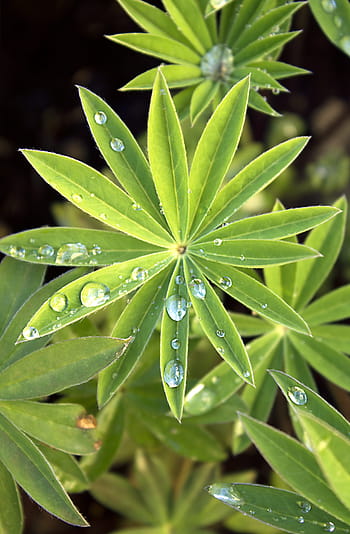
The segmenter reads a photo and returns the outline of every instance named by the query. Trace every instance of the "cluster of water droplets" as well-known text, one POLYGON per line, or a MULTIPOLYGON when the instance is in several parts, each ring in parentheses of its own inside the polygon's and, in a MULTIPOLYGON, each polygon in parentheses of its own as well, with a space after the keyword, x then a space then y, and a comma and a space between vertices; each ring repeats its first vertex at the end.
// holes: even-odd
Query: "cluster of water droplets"
POLYGON ((82 263, 87 264, 94 265, 98 263, 96 256, 100 255, 103 251, 99 245, 95 244, 89 249, 83 244, 78 242, 76 243, 66 243, 57 248, 49 244, 44 244, 35 249, 31 246, 27 250, 23 247, 13 245, 9 245, 8 250, 8 254, 19 259, 42 260, 58 264, 58 265, 73 264, 78 264, 82 263))
POLYGON ((350 35, 342 33, 343 31, 343 22, 342 17, 337 14, 337 0, 321 0, 321 5, 323 9, 326 13, 330 15, 334 14, 333 20, 335 25, 341 33, 340 39, 339 38, 339 43, 342 49, 348 54, 350 54, 350 35))
MULTIPOLYGON (((118 152, 122 152, 125 148, 125 146, 122 140, 116 137, 112 137, 110 140, 110 147, 113 151, 118 152)), ((102 111, 97 111, 94 115, 94 120, 96 124, 100 125, 104 125, 107 123, 108 119, 107 115, 102 111)))
POLYGON ((224 44, 217 44, 206 53, 203 57, 200 65, 203 76, 214 81, 228 81, 233 70, 234 56, 233 58, 232 50, 224 44))

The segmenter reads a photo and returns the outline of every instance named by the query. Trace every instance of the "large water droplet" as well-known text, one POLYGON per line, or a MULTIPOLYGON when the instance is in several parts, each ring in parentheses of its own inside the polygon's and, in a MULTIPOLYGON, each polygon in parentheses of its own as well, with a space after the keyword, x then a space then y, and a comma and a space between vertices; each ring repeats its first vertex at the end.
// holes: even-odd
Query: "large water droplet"
POLYGON ((295 404, 301 406, 306 404, 308 400, 306 392, 302 389, 296 386, 291 386, 293 387, 289 387, 287 392, 288 394, 289 399, 295 404))
POLYGON ((56 264, 72 263, 77 262, 84 261, 88 259, 88 253, 87 249, 85 245, 81 243, 69 243, 61 246, 58 250, 56 258, 56 264))
POLYGON ((336 528, 333 522, 326 522, 328 523, 324 523, 323 528, 324 531, 327 532, 334 532, 336 528))
POLYGON ((171 341, 171 346, 174 350, 178 350, 180 348, 181 344, 179 339, 177 338, 173 338, 171 341))
POLYGON ((336 4, 336 0, 322 0, 321 3, 321 4, 323 8, 327 13, 331 13, 332 12, 336 9, 337 5, 336 4))
POLYGON ((109 287, 101 283, 95 282, 87 282, 83 287, 80 293, 80 299, 82 304, 87 307, 93 307, 101 305, 108 301, 110 297, 110 292, 109 287))
POLYGON ((140 267, 135 267, 137 268, 134 268, 131 274, 131 276, 132 280, 137 281, 145 281, 148 277, 148 272, 147 270, 140 267))
POLYGON ((233 70, 234 57, 230 48, 223 44, 218 44, 208 51, 202 58, 200 66, 204 77, 216 81, 222 80, 223 81, 228 81, 233 70))
POLYGON ((218 238, 214 239, 214 245, 216 246, 220 246, 222 243, 222 239, 218 238))
POLYGON ((243 505, 244 501, 241 496, 239 492, 233 484, 216 483, 211 485, 206 488, 209 494, 228 505, 230 505, 234 507, 243 505))
POLYGON ((71 196, 73 202, 77 203, 81 203, 83 199, 82 195, 81 195, 77 193, 73 193, 71 196))
POLYGON ((167 298, 166 303, 166 309, 169 317, 175 321, 180 321, 186 315, 187 311, 187 304, 186 300, 178 295, 172 295, 167 298))
POLYGON ((95 122, 99 125, 102 125, 106 123, 107 121, 107 116, 103 111, 99 111, 95 113, 94 118, 95 122))
POLYGON ((118 138, 112 138, 110 142, 110 147, 111 147, 113 151, 120 152, 122 152, 125 148, 123 141, 118 138))
POLYGON ((231 278, 227 276, 224 276, 220 278, 219 283, 222 288, 226 289, 231 287, 232 286, 232 282, 231 278))
POLYGON ((38 250, 38 253, 41 258, 48 258, 53 256, 55 252, 54 248, 50 245, 49 244, 45 244, 45 245, 40 246, 38 250))
POLYGON ((184 277, 181 275, 177 275, 175 278, 175 283, 178 285, 180 285, 184 283, 184 277))
POLYGON ((56 294, 52 296, 49 302, 49 305, 52 310, 56 312, 60 312, 64 311, 67 308, 68 302, 67 296, 62 293, 56 293, 56 294))
POLYGON ((345 36, 340 40, 340 44, 343 50, 348 54, 350 54, 350 36, 345 36))
POLYGON ((175 388, 179 386, 183 380, 184 376, 184 370, 182 365, 179 360, 171 360, 166 364, 164 371, 164 380, 167 385, 171 388, 175 388))
POLYGON ((217 331, 216 329, 216 335, 221 338, 225 337, 225 331, 223 330, 218 329, 217 331))
POLYGON ((22 332, 22 336, 27 340, 31 340, 35 339, 39 337, 39 332, 36 328, 31 326, 28 326, 24 328, 22 332))
POLYGON ((206 288, 204 282, 200 279, 192 279, 189 285, 191 290, 192 295, 196 298, 203 300, 205 298, 206 294, 206 288))
POLYGON ((306 501, 298 501, 297 503, 298 507, 302 510, 303 513, 307 513, 311 511, 312 507, 310 503, 306 501))

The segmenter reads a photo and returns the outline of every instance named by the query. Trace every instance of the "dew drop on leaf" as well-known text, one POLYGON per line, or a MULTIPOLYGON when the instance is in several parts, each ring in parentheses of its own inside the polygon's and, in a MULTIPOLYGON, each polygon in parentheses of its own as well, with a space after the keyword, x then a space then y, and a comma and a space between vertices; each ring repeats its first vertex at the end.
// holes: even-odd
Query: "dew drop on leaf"
POLYGON ((241 506, 244 502, 240 494, 234 485, 222 483, 216 483, 211 485, 206 488, 210 495, 221 501, 226 504, 234 507, 241 506))
POLYGON ((100 213, 99 216, 101 219, 106 220, 107 220, 107 215, 104 213, 100 213))
POLYGON ((24 328, 22 332, 22 336, 27 340, 30 340, 35 339, 39 337, 39 332, 36 328, 31 326, 28 326, 24 328))
POLYGON ((222 239, 218 238, 214 239, 214 245, 216 246, 220 246, 222 243, 222 239))
POLYGON ((187 312, 187 304, 186 300, 178 295, 172 295, 167 298, 166 303, 166 309, 168 314, 170 318, 177 322, 183 319, 187 312))
POLYGON ((94 244, 91 250, 90 249, 90 254, 95 255, 93 256, 98 255, 102 253, 102 251, 101 247, 95 244, 94 244))
POLYGON ((336 0, 322 0, 321 3, 323 9, 328 13, 329 13, 333 12, 336 8, 336 0))
POLYGON ((222 288, 227 289, 225 288, 230 288, 232 286, 232 282, 231 278, 227 276, 224 276, 220 278, 219 283, 222 288))
POLYGON ((83 199, 82 195, 81 195, 77 193, 73 193, 71 196, 73 202, 77 203, 81 203, 83 199))
POLYGON ((14 257, 19 258, 24 258, 26 253, 25 249, 22 247, 18 247, 14 245, 10 245, 9 248, 9 254, 14 257))
POLYGON ((132 205, 132 208, 136 211, 141 211, 142 209, 140 205, 138 203, 134 202, 132 205))
POLYGON ((306 404, 308 400, 306 392, 302 389, 296 386, 291 386, 293 387, 289 387, 287 392, 289 398, 293 403, 297 405, 302 406, 306 404))
POLYGON ((122 152, 125 148, 123 141, 118 138, 112 138, 110 142, 110 146, 114 152, 122 152))
POLYGON ((43 258, 48 258, 53 256, 55 252, 54 248, 50 245, 48 244, 46 244, 39 247, 38 252, 39 256, 43 258))
POLYGON ((110 297, 110 291, 108 287, 104 284, 96 282, 87 282, 83 287, 80 293, 80 299, 82 304, 87 307, 92 307, 101 305, 108 301, 110 297))
POLYGON ((334 532, 336 528, 333 522, 326 522, 328 523, 324 523, 323 528, 324 531, 327 532, 334 532))
POLYGON ((50 298, 49 305, 52 310, 56 312, 62 312, 66 309, 68 304, 68 300, 66 296, 62 293, 56 293, 50 298))
POLYGON ((297 503, 298 507, 302 510, 303 513, 307 513, 311 511, 312 507, 310 503, 306 501, 298 501, 297 503))
POLYGON ((61 246, 58 250, 56 258, 56 263, 58 264, 71 263, 76 261, 80 262, 88 259, 88 253, 87 249, 85 245, 81 243, 69 243, 61 246))
POLYGON ((217 347, 216 349, 219 354, 223 355, 225 352, 224 348, 222 347, 217 347))
POLYGON ((182 365, 179 360, 170 360, 165 367, 164 372, 164 380, 167 385, 171 388, 175 388, 179 386, 183 380, 184 376, 184 370, 182 365))
POLYGON ((206 288, 204 282, 200 279, 195 279, 197 278, 193 279, 192 279, 189 285, 191 290, 192 295, 196 298, 202 300, 205 298, 206 294, 206 288))
POLYGON ((137 268, 134 268, 131 274, 131 276, 132 280, 136 281, 140 281, 144 282, 148 277, 148 272, 147 270, 140 267, 135 267, 137 268))
POLYGON ((210 4, 212 8, 216 9, 220 9, 221 8, 226 4, 228 0, 210 0, 210 4))
POLYGON ((244 378, 249 378, 251 376, 249 371, 247 370, 242 373, 244 378))
POLYGON ((107 121, 107 116, 103 111, 99 111, 95 113, 94 118, 95 122, 99 125, 102 125, 106 123, 107 121))
POLYGON ((171 346, 174 350, 178 350, 180 348, 181 344, 178 338, 173 338, 171 341, 171 346))
POLYGON ((261 306, 262 309, 266 309, 267 307, 267 303, 263 303, 261 306))
POLYGON ((306 521, 305 520, 303 516, 299 516, 297 519, 298 523, 302 524, 306 521))
POLYGON ((177 275, 175 278, 175 283, 178 285, 180 285, 184 283, 184 279, 182 275, 177 275))
POLYGON ((240 256, 240 260, 243 261, 245 261, 245 257, 242 253, 240 256))
POLYGON ((216 335, 221 338, 225 337, 225 331, 219 329, 217 330, 216 331, 216 335))

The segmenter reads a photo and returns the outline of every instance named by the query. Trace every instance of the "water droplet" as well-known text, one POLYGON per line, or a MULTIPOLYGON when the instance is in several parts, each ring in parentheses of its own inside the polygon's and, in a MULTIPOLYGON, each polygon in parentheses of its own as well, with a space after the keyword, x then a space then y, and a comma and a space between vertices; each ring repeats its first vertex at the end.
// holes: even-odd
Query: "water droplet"
POLYGON ((62 293, 56 293, 56 294, 52 296, 49 302, 49 305, 52 310, 56 312, 61 312, 65 310, 68 304, 68 300, 66 296, 62 293))
POLYGON ((262 305, 261 303, 261 308, 264 309, 266 309, 268 305, 266 304, 268 303, 263 303, 262 305))
POLYGON ((268 513, 272 513, 272 509, 271 508, 267 508, 266 510, 268 513))
POLYGON ((306 501, 298 501, 297 503, 298 507, 302 510, 303 513, 307 513, 311 511, 312 507, 310 503, 306 501))
POLYGON ((180 285, 184 283, 184 277, 181 275, 177 275, 175 278, 175 283, 178 285, 180 285))
POLYGON ((225 337, 225 331, 219 329, 217 330, 216 331, 216 335, 221 338, 225 337))
POLYGON ((124 143, 118 138, 112 138, 110 142, 110 147, 111 147, 113 151, 120 152, 122 152, 125 148, 124 143))
POLYGON ((46 244, 39 247, 38 252, 39 256, 43 258, 48 258, 53 256, 55 252, 54 248, 50 245, 46 244))
POLYGON ((187 312, 187 304, 186 300, 178 295, 172 295, 167 298, 166 303, 166 309, 169 317, 175 321, 179 321, 183 319, 187 312))
POLYGON ((148 277, 148 272, 147 270, 140 267, 135 267, 137 268, 134 268, 131 274, 131 276, 132 280, 136 281, 140 281, 144 282, 148 277))
POLYGON ((105 285, 101 283, 95 282, 87 282, 83 287, 80 293, 80 299, 82 304, 87 307, 93 307, 101 305, 108 301, 110 297, 110 292, 109 288, 105 285))
POLYGON ((17 258, 24 258, 26 253, 25 249, 21 247, 18 247, 14 245, 10 245, 9 248, 9 254, 17 258))
POLYGON ((240 260, 243 261, 245 261, 245 257, 242 253, 240 256, 240 260))
POLYGON ((244 378, 249 378, 251 375, 249 371, 247 370, 242 373, 242 374, 244 378))
POLYGON ((80 203, 81 203, 83 199, 82 195, 81 195, 77 193, 73 193, 71 196, 73 202, 80 203))
POLYGON ((181 344, 179 339, 177 338, 173 338, 171 342, 171 346, 174 350, 178 350, 180 348, 181 344))
POLYGON ((276 88, 274 88, 273 87, 272 92, 274 95, 278 95, 280 93, 280 89, 276 88))
POLYGON ((219 9, 223 7, 227 2, 229 0, 210 0, 210 5, 215 9, 219 9))
POLYGON ((220 246, 222 243, 222 239, 218 238, 214 239, 214 245, 216 246, 220 246))
POLYGON ((202 300, 205 298, 206 294, 206 288, 204 282, 200 279, 195 279, 197 278, 193 279, 192 279, 189 285, 191 290, 192 295, 196 298, 202 300))
POLYGON ((333 522, 326 522, 328 523, 324 523, 323 528, 324 531, 327 532, 334 532, 336 528, 333 522))
POLYGON ((214 81, 228 81, 233 70, 234 56, 233 58, 232 50, 223 44, 218 44, 208 51, 203 57, 200 65, 203 76, 214 81))
POLYGON ((184 370, 182 365, 179 360, 171 360, 166 364, 164 371, 164 380, 167 385, 171 388, 175 388, 179 386, 183 380, 184 376, 184 370))
POLYGON ((95 122, 99 125, 102 125, 106 123, 107 121, 107 116, 103 111, 99 111, 95 113, 94 118, 95 122))
POLYGON ((107 215, 104 213, 100 213, 99 216, 101 219, 106 220, 107 220, 107 215))
POLYGON ((61 246, 58 250, 56 258, 56 264, 72 263, 77 262, 84 261, 88 259, 88 253, 87 249, 85 245, 81 243, 69 243, 61 246))
POLYGON ((39 332, 36 328, 31 326, 28 326, 24 328, 22 332, 22 336, 27 340, 30 340, 35 339, 39 337, 39 332))
POLYGON ((132 205, 132 208, 136 211, 141 211, 142 209, 140 205, 138 203, 134 202, 132 205))
POLYGON ((301 524, 302 524, 306 521, 305 520, 303 516, 299 516, 297 519, 297 521, 301 524))
POLYGON ((343 50, 348 54, 350 54, 350 38, 349 36, 345 36, 340 40, 340 44, 343 50))
POLYGON ((304 390, 296 386, 293 386, 288 388, 288 396, 291 401, 295 404, 301 406, 306 404, 308 400, 307 395, 304 390))
POLYGON ((220 278, 219 283, 222 288, 227 289, 225 288, 230 288, 232 286, 232 282, 231 278, 227 276, 224 276, 220 278))
POLYGON ((90 249, 90 254, 95 255, 93 256, 98 255, 102 253, 102 251, 101 247, 95 244, 94 244, 91 250, 90 249))
POLYGON ((206 488, 209 494, 228 505, 235 507, 239 505, 240 507, 244 502, 240 494, 233 484, 226 483, 216 483, 211 485, 206 488))
POLYGON ((342 25, 342 18, 340 16, 336 15, 334 18, 334 22, 337 27, 340 28, 342 25))
POLYGON ((335 0, 322 0, 321 3, 322 6, 324 10, 328 13, 329 13, 333 12, 336 8, 337 7, 336 2, 335 0))
POLYGON ((224 348, 222 347, 217 347, 216 349, 219 354, 223 355, 225 352, 224 348))

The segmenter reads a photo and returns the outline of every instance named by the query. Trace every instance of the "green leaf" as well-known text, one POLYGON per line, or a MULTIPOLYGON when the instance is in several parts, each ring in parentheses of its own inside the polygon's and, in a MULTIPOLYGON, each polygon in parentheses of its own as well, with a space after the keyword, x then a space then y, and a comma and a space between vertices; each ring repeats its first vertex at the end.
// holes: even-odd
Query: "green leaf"
POLYGON ((51 467, 39 449, 34 445, 32 441, 23 434, 4 417, 0 414, 0 459, 11 473, 16 481, 30 496, 34 500, 50 513, 58 517, 67 523, 79 526, 88 526, 88 524, 75 507, 70 499, 57 479, 51 467))
POLYGON ((216 263, 198 259, 197 262, 203 270, 206 276, 219 287, 231 296, 260 315, 276 323, 306 334, 311 333, 304 319, 298 314, 276 294, 262 284, 243 272, 230 266, 217 265, 216 263))
POLYGON ((59 329, 88 315, 122 297, 141 286, 145 280, 154 276, 167 267, 173 261, 173 257, 169 251, 144 256, 118 264, 107 266, 80 278, 61 288, 60 294, 66 297, 66 307, 58 314, 50 305, 51 299, 47 299, 31 319, 28 327, 36 329, 35 335, 43 336, 59 329))
POLYGON ((124 424, 124 406, 120 396, 116 395, 107 406, 100 411, 97 418, 98 423, 97 428, 97 434, 101 441, 97 450, 94 455, 83 458, 80 464, 90 481, 94 481, 111 467, 123 436, 124 424))
POLYGON ((144 284, 133 297, 120 316, 112 332, 112 336, 122 338, 132 336, 132 341, 127 347, 123 358, 119 359, 99 374, 98 389, 98 403, 100 407, 104 405, 124 382, 130 374, 144 351, 157 324, 164 305, 164 300, 166 296, 170 275, 169 269, 166 269, 144 284))
POLYGON ((258 239, 227 239, 220 242, 207 241, 199 243, 197 241, 188 248, 189 252, 197 256, 220 263, 238 266, 239 267, 262 267, 272 265, 279 265, 312 258, 318 258, 320 255, 318 251, 308 246, 281 241, 258 239))
POLYGON ((165 216, 175 238, 180 242, 184 241, 187 222, 188 176, 186 152, 180 123, 164 77, 160 70, 155 80, 150 107, 148 127, 148 151, 151 168, 159 199, 165 216))
POLYGON ((239 67, 234 70, 234 79, 241 79, 251 73, 251 83, 252 89, 251 93, 260 87, 275 91, 276 92, 287 92, 287 89, 273 78, 271 75, 264 71, 257 68, 251 67, 239 67))
POLYGON ((312 330, 313 336, 319 341, 321 341, 338 351, 345 352, 346 354, 350 354, 350 326, 341 324, 339 325, 322 325, 313 327, 312 330))
POLYGON ((324 421, 305 411, 300 414, 300 421, 311 443, 312 449, 317 460, 330 486, 334 492, 347 508, 350 508, 350 440, 331 426, 324 421))
POLYGON ((163 0, 163 3, 177 27, 184 35, 199 54, 204 54, 213 44, 211 37, 200 9, 197 2, 194 0, 170 0, 163 0))
POLYGON ((11 255, 12 246, 25 248, 27 252, 23 260, 42 264, 72 266, 102 266, 124 261, 155 252, 161 252, 161 248, 128 235, 118 232, 91 229, 56 227, 49 227, 30 230, 11 235, 0 240, 0 251, 11 255), (77 245, 75 253, 69 254, 68 244, 77 245))
POLYGON ((301 381, 309 387, 316 391, 317 391, 317 386, 314 379, 312 372, 309 366, 307 361, 298 353, 290 341, 289 336, 284 336, 283 341, 283 352, 284 368, 285 372, 297 379, 301 381))
POLYGON ((285 434, 273 428, 250 417, 242 414, 241 417, 243 425, 246 431, 251 439, 274 470, 296 491, 312 503, 343 521, 349 522, 350 518, 350 513, 334 494, 328 485, 314 457, 313 453, 297 441, 285 434))
POLYGON ((186 282, 189 289, 190 296, 193 307, 199 319, 201 325, 206 335, 218 353, 232 368, 240 377, 250 385, 254 385, 253 373, 249 358, 241 338, 236 328, 216 293, 203 275, 199 267, 192 261, 186 259, 184 266, 186 282))
POLYGON ((268 185, 297 157, 308 141, 307 137, 300 137, 289 140, 274 147, 256 158, 237 174, 234 179, 227 183, 219 193, 213 203, 210 215, 208 215, 202 229, 201 234, 206 233, 226 220, 234 214, 243 203, 268 185))
POLYGON ((295 37, 301 32, 299 31, 293 31, 295 32, 281 33, 275 35, 266 37, 260 40, 255 40, 251 43, 238 51, 235 56, 235 62, 236 66, 239 66, 255 60, 259 58, 264 55, 266 55, 283 46, 295 37))
POLYGON ((0 522, 0 533, 5 534, 9 533, 14 534, 22 534, 23 530, 23 514, 19 494, 15 483, 11 475, 0 461, 0 497, 1 501, 0 522))
POLYGON ((317 507, 309 505, 302 497, 296 493, 281 489, 261 485, 229 483, 215 483, 206 488, 210 495, 227 505, 256 520, 291 533, 300 534, 319 534, 321 530, 330 532, 333 525, 336 532, 341 532, 345 534, 348 530, 346 524, 337 520, 332 516, 317 507))
MULTIPOLYGON (((191 86, 198 84, 203 80, 201 69, 199 67, 192 65, 162 65, 161 69, 169 87, 172 88, 191 86)), ((148 70, 132 79, 132 80, 122 87, 121 90, 138 90, 153 89, 154 81, 159 69, 158 67, 148 70)))
POLYGON ((79 87, 79 93, 82 105, 91 131, 101 153, 115 176, 135 202, 132 207, 138 209, 138 204, 143 208, 159 223, 163 225, 162 217, 159 212, 158 201, 149 165, 137 142, 125 124, 106 102, 87 89, 79 87), (113 139, 121 140, 124 147, 122 151, 115 151, 111 149, 111 143, 113 139))
POLYGON ((344 231, 346 222, 347 210, 347 206, 346 199, 342 196, 334 205, 343 211, 342 214, 310 232, 305 242, 306 245, 317 249, 324 256, 315 260, 311 260, 297 266, 295 286, 295 296, 293 306, 297 309, 302 309, 314 295, 332 268, 336 260, 344 238, 344 231))
POLYGON ((323 31, 331 42, 332 42, 345 53, 350 56, 350 6, 348 0, 336 0, 338 1, 325 0, 321 2, 318 0, 310 0, 310 7, 315 18, 323 31))
POLYGON ((192 125, 196 122, 199 117, 206 109, 214 98, 217 96, 220 88, 220 84, 208 79, 203 81, 194 89, 191 100, 190 107, 190 116, 192 125))
POLYGON ((166 37, 155 35, 136 33, 125 33, 107 36, 111 40, 118 43, 145 54, 157 57, 166 61, 178 64, 196 65, 200 63, 200 55, 189 47, 176 40, 166 37))
POLYGON ((78 493, 86 490, 89 486, 89 482, 86 476, 80 467, 80 465, 74 457, 51 447, 45 445, 40 442, 35 442, 36 445, 51 465, 54 471, 56 476, 68 493, 78 493))
POLYGON ((182 262, 179 260, 177 267, 174 271, 168 287, 166 298, 166 309, 164 309, 161 326, 160 349, 160 367, 163 386, 168 403, 171 410, 175 417, 180 421, 182 416, 187 374, 188 341, 189 325, 189 313, 187 313, 188 294, 185 283, 182 262), (186 314, 178 321, 178 312, 186 314))
POLYGON ((125 193, 105 176, 83 163, 71 158, 53 153, 30 150, 23 150, 24 155, 40 175, 54 188, 71 202, 90 215, 110 226, 145 241, 158 245, 167 245, 172 241, 167 231, 144 210, 137 210, 133 208, 134 201, 125 193))
POLYGON ((96 433, 91 431, 93 428, 93 422, 86 416, 84 407, 76 404, 50 404, 28 401, 12 401, 10 402, 0 402, 0 413, 15 423, 17 428, 44 443, 66 452, 77 455, 90 454, 95 452, 96 433), (88 429, 84 425, 88 424, 88 429))
POLYGON ((310 365, 329 380, 350 392, 350 359, 342 353, 321 342, 314 338, 301 336, 295 334, 291 334, 290 339, 297 351, 307 360, 310 365))
MULTIPOLYGON (((18 310, 32 293, 36 291, 42 283, 44 274, 44 269, 33 265, 28 265, 10 258, 5 258, 1 261, 0 268, 0 296, 1 300, 0 329, 0 336, 2 335, 18 310)), ((24 252, 23 247, 18 247, 13 244, 12 250, 18 258, 18 251, 24 252)))
POLYGON ((262 335, 270 331, 272 326, 265 321, 257 317, 250 316, 246 314, 241 313, 229 312, 231 318, 235 324, 239 332, 242 337, 254 337, 262 335))
MULTIPOLYGON (((258 3, 254 0, 247 0, 238 6, 232 6, 231 13, 229 10, 226 21, 227 29, 226 28, 227 34, 225 37, 225 41, 232 46, 244 28, 258 18, 266 3, 265 1, 261 1, 258 3)), ((226 9, 222 11, 225 13, 226 9)))
POLYGON ((201 409, 206 412, 198 415, 191 415, 185 413, 185 417, 190 418, 191 422, 202 425, 206 425, 211 424, 215 425, 235 421, 237 418, 237 411, 244 412, 248 409, 244 401, 242 401, 239 395, 233 395, 218 406, 210 410, 210 403, 216 400, 211 396, 212 391, 206 389, 203 394, 202 399, 204 399, 201 409))
POLYGON ((35 351, 9 366, 0 375, 0 400, 19 400, 45 396, 54 393, 71 386, 83 383, 89 380, 99 371, 121 356, 130 339, 122 340, 113 338, 98 337, 94 338, 79 338, 54 344, 42 349, 35 351))
POLYGON ((346 285, 330 292, 311 303, 303 312, 303 315, 308 321, 310 325, 318 325, 350 318, 350 285, 346 285))
POLYGON ((257 68, 262 70, 266 70, 274 79, 281 79, 292 76, 304 74, 311 74, 308 70, 290 65, 279 61, 263 60, 257 60, 259 61, 249 63, 249 66, 257 68))
POLYGON ((249 86, 249 79, 246 78, 234 86, 220 103, 207 124, 199 141, 194 155, 189 179, 190 197, 189 222, 188 230, 191 237, 195 234, 209 209, 227 171, 234 155, 242 131, 246 110, 249 86))
POLYGON ((251 89, 249 95, 249 106, 254 109, 263 113, 268 114, 274 117, 279 117, 282 115, 272 108, 272 106, 266 101, 268 100, 264 97, 258 92, 253 89, 251 89))

